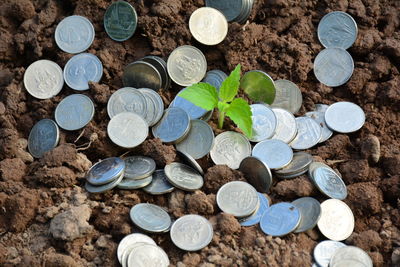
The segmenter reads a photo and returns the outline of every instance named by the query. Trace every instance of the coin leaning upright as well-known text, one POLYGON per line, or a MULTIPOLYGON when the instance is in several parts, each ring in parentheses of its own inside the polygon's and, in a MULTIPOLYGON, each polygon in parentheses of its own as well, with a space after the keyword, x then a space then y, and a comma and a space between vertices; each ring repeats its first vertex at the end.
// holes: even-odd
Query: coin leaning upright
POLYGON ((42 119, 34 125, 30 132, 28 139, 28 149, 32 156, 36 158, 41 158, 46 152, 51 150, 56 147, 59 141, 59 129, 57 125, 53 120, 47 119, 42 119))
POLYGON ((169 182, 174 185, 174 186, 183 190, 189 191, 193 191, 199 189, 203 186, 203 177, 196 171, 190 167, 181 163, 174 162, 166 165, 164 170, 169 182))

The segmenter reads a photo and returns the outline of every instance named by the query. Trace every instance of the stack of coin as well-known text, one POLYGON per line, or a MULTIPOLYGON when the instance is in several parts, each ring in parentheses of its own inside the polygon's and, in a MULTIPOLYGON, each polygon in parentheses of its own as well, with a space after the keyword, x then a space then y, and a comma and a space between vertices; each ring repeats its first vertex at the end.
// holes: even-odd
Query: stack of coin
POLYGON ((313 162, 313 158, 312 157, 309 153, 303 152, 295 152, 297 153, 293 153, 293 159, 288 165, 281 169, 277 170, 276 169, 274 173, 278 178, 285 179, 289 179, 297 177, 307 172, 311 163, 313 162))
POLYGON ((174 186, 170 184, 164 170, 162 169, 160 170, 156 170, 153 174, 151 183, 143 188, 143 191, 150 194, 155 195, 159 195, 168 193, 172 192, 175 188, 174 186))
POLYGON ((256 212, 251 215, 251 216, 239 219, 241 226, 252 226, 257 224, 260 222, 261 218, 262 217, 266 210, 270 205, 270 201, 264 194, 258 193, 260 204, 256 212))
POLYGON ((172 223, 171 218, 167 212, 162 208, 156 205, 147 203, 140 203, 132 207, 130 211, 130 217, 133 223, 139 228, 144 231, 152 233, 161 233, 168 232, 170 228, 172 223))
POLYGON ((125 168, 124 177, 118 185, 117 187, 121 189, 137 189, 142 188, 148 185, 152 182, 152 175, 156 168, 156 165, 153 159, 148 157, 142 156, 131 156, 124 159, 125 164, 125 168))
POLYGON ((207 72, 205 77, 204 78, 201 82, 208 83, 214 86, 217 90, 219 93, 219 89, 222 84, 222 82, 229 76, 221 70, 215 69, 207 72))
POLYGON ((124 176, 125 166, 125 162, 121 159, 117 157, 110 157, 112 158, 107 158, 93 165, 88 172, 86 178, 86 182, 85 187, 88 192, 93 193, 101 193, 112 189, 118 185, 124 176))
POLYGON ((217 9, 223 13, 228 21, 234 21, 243 24, 245 23, 250 15, 253 6, 254 0, 236 0, 230 1, 210 0, 206 0, 205 2, 207 7, 211 7, 217 9))
POLYGON ((331 259, 330 258, 329 266, 333 267, 348 266, 354 266, 373 267, 373 263, 372 260, 369 255, 365 251, 360 248, 353 246, 347 246, 339 248, 334 252, 334 253, 331 259))
POLYGON ((294 232, 297 233, 304 232, 308 230, 313 229, 317 224, 321 215, 321 206, 319 201, 311 197, 302 197, 292 202, 293 205, 297 207, 300 212, 301 218, 299 224, 295 230, 294 232))
POLYGON ((341 242, 329 240, 324 240, 317 244, 314 249, 313 253, 314 259, 318 265, 320 267, 329 267, 329 263, 336 250, 338 249, 346 246, 347 245, 341 242))

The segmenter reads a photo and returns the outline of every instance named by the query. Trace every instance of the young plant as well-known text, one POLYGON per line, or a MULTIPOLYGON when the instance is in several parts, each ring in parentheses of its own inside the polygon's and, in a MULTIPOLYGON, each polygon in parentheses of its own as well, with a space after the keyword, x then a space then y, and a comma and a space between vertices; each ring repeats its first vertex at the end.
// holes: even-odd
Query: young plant
POLYGON ((219 93, 215 87, 207 83, 201 83, 194 84, 187 88, 179 94, 179 96, 208 111, 217 108, 219 113, 218 120, 218 128, 222 130, 225 116, 228 116, 243 132, 247 137, 252 138, 252 113, 249 105, 242 97, 235 98, 238 92, 240 83, 241 69, 240 63, 238 64, 228 77, 222 82, 219 93))

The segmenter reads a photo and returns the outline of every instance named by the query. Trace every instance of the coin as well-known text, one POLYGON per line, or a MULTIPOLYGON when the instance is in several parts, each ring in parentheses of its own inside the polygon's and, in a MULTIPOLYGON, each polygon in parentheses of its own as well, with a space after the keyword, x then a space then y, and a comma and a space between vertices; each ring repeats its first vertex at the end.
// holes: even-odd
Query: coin
POLYGON ((301 150, 308 149, 312 147, 317 144, 321 138, 322 130, 321 126, 317 122, 311 118, 307 117, 299 117, 295 118, 298 131, 296 136, 293 141, 289 145, 294 149, 301 150))
POLYGON ((346 186, 341 178, 337 174, 337 173, 327 166, 322 166, 314 169, 312 173, 312 180, 318 189, 325 195, 331 198, 342 200, 347 197, 347 190, 346 186))
POLYGON ((319 201, 311 197, 302 197, 292 202, 293 205, 297 207, 300 212, 301 216, 300 222, 298 226, 294 232, 297 233, 304 232, 313 228, 316 226, 319 219, 321 215, 321 209, 319 201))
POLYGON ((329 106, 325 113, 325 121, 329 128, 335 131, 342 133, 347 133, 354 132, 360 129, 364 125, 365 121, 365 115, 363 110, 357 105, 353 103, 349 102, 337 102, 329 106))
POLYGON ((87 125, 92 119, 94 115, 94 105, 91 99, 85 95, 81 94, 73 94, 64 98, 57 106, 55 110, 55 120, 59 126, 63 129, 71 131, 80 129, 87 125))
POLYGON ((121 42, 127 40, 132 37, 136 29, 137 25, 137 14, 133 6, 127 2, 123 1, 118 1, 111 4, 107 9, 104 15, 104 27, 106 32, 111 39, 121 42))
POLYGON ((256 157, 264 162, 269 168, 274 169, 279 169, 284 167, 288 165, 292 160, 293 156, 293 152, 291 148, 285 143, 279 140, 266 140, 259 143, 254 146, 252 152, 252 156, 256 157))
POLYGON ((357 25, 354 19, 347 13, 340 11, 335 11, 327 14, 323 17, 319 23, 317 32, 318 34, 318 38, 322 45, 327 48, 338 48, 347 49, 353 45, 357 37, 358 30, 357 25))
POLYGON ((151 177, 153 176, 149 176, 139 180, 125 178, 121 180, 121 182, 116 186, 120 189, 137 189, 145 187, 151 183, 153 178, 151 177))
POLYGON ((257 208, 259 204, 259 199, 256 191, 254 187, 249 184, 245 182, 239 181, 235 181, 224 184, 217 192, 216 201, 218 206, 223 212, 231 214, 237 217, 247 217, 254 213, 257 208))
POLYGON ((242 6, 242 10, 241 14, 234 20, 241 24, 244 24, 247 20, 250 14, 252 9, 253 3, 254 0, 246 0, 242 1, 243 5, 242 6))
POLYGON ((200 118, 202 120, 206 122, 210 120, 212 116, 214 109, 209 111, 205 114, 205 115, 200 118))
POLYGON ((321 216, 317 224, 320 231, 323 235, 329 239, 336 241, 341 241, 347 239, 352 233, 354 229, 354 217, 352 212, 350 208, 343 201, 336 199, 328 199, 321 203, 321 216))
POLYGON ((254 101, 264 102, 269 104, 273 103, 275 97, 276 91, 275 87, 274 82, 270 76, 263 72, 259 71, 249 71, 244 74, 240 82, 240 86, 250 98, 254 101))
POLYGON ((181 163, 174 162, 166 165, 164 170, 167 178, 170 183, 176 187, 183 190, 188 191, 193 191, 199 189, 203 186, 203 177, 196 171, 190 167, 181 163))
POLYGON ((124 160, 117 157, 110 157, 98 162, 91 167, 86 175, 86 179, 90 184, 95 185, 101 185, 109 183, 119 178, 124 172, 126 166, 124 160))
POLYGON ((143 203, 139 203, 132 207, 130 211, 130 217, 132 221, 135 225, 143 230, 150 232, 156 233, 163 232, 169 229, 171 225, 171 219, 169 215, 165 210, 158 206, 153 204, 143 203))
POLYGON ((292 113, 284 109, 280 108, 272 108, 273 113, 274 112, 277 119, 276 129, 275 130, 275 134, 270 138, 280 140, 286 143, 290 143, 295 137, 297 133, 297 127, 296 123, 295 118, 292 113))
POLYGON ((188 164, 192 167, 202 175, 204 175, 204 172, 200 165, 197 162, 192 156, 187 153, 183 151, 177 150, 178 153, 180 157, 184 162, 188 164))
POLYGON ((186 251, 196 251, 201 249, 207 246, 211 241, 213 237, 213 228, 210 222, 205 218, 199 215, 189 214, 190 215, 185 215, 176 220, 173 224, 170 231, 170 236, 173 243, 179 248, 186 251))
POLYGON ((42 119, 34 125, 30 132, 28 139, 28 149, 31 155, 36 158, 41 158, 47 152, 55 148, 59 141, 59 129, 57 125, 53 120, 49 119, 42 119))
POLYGON ((354 69, 354 63, 352 58, 350 54, 345 50, 341 48, 326 48, 319 53, 315 59, 314 64, 314 73, 317 79, 322 83, 328 86, 335 87, 345 84, 351 77, 354 69))
POLYGON ((189 116, 185 111, 180 108, 175 107, 171 107, 166 109, 161 119, 152 129, 153 136, 157 138, 160 138, 162 142, 169 143, 176 143, 181 141, 186 135, 190 129, 190 120, 189 116))
POLYGON ((118 114, 112 118, 108 124, 107 129, 107 133, 112 142, 117 145, 121 147, 128 148, 132 148, 137 146, 144 142, 148 135, 148 125, 146 121, 139 115, 135 113, 129 112, 124 112, 118 114))
POLYGON ((212 160, 216 165, 220 165, 224 164, 233 169, 238 169, 240 164, 242 160, 251 154, 251 146, 247 138, 243 135, 239 133, 231 131, 227 131, 220 134, 215 138, 214 145, 210 151, 210 155, 212 160))
POLYGON ((213 145, 214 141, 214 133, 211 127, 205 122, 201 120, 191 120, 191 128, 185 139, 184 139, 176 145, 176 149, 180 151, 184 151, 190 155, 195 159, 199 159, 207 155, 210 151, 213 145))
POLYGON ((186 89, 187 88, 184 88, 178 93, 170 105, 170 107, 176 107, 180 108, 185 111, 189 116, 191 120, 198 119, 206 114, 207 110, 204 109, 197 106, 191 102, 179 96, 180 93, 186 89))
POLYGON ((276 92, 275 98, 271 106, 275 108, 282 108, 292 113, 292 114, 296 113, 300 110, 302 103, 302 94, 298 86, 294 83, 288 80, 281 79, 274 81, 276 92))
POLYGON ((243 226, 252 226, 257 224, 260 222, 261 218, 265 211, 269 206, 269 201, 263 194, 259 193, 258 194, 260 204, 258 209, 257 212, 249 217, 242 219, 239 221, 242 227, 243 226))
POLYGON ((146 102, 148 107, 149 100, 152 100, 150 101, 154 107, 153 112, 149 112, 149 108, 146 109, 146 117, 148 113, 149 114, 151 115, 148 120, 150 120, 149 126, 152 126, 156 124, 161 118, 163 114, 164 109, 164 105, 163 101, 161 97, 158 93, 151 89, 147 88, 142 88, 138 89, 145 97, 147 101, 146 102))
POLYGON ((250 140, 253 142, 260 142, 267 139, 272 137, 274 135, 277 124, 277 119, 274 112, 270 108, 265 105, 261 104, 254 104, 250 105, 252 113, 252 119, 253 125, 252 123, 253 135, 250 140))
POLYGON ((336 267, 345 267, 349 266, 360 267, 373 267, 373 263, 369 255, 363 250, 357 247, 353 246, 343 246, 345 247, 338 248, 334 253, 331 259, 330 260, 329 266, 336 267))
POLYGON ((88 49, 91 45, 94 39, 95 33, 94 28, 91 22, 86 18, 82 16, 75 15, 64 18, 57 26, 55 32, 55 40, 59 48, 65 52, 73 54, 80 53, 88 49))
POLYGON ((34 97, 40 99, 48 99, 58 94, 61 90, 63 86, 64 82, 63 76, 62 74, 63 72, 60 66, 56 63, 52 61, 48 60, 38 60, 31 64, 26 70, 24 74, 24 86, 28 93, 34 97))
MULTIPOLYGON (((147 243, 138 242, 136 243, 134 243, 127 246, 125 250, 124 250, 122 254, 120 264, 121 262, 122 267, 129 267, 129 264, 128 259, 130 254, 135 247, 141 246, 147 243)), ((155 243, 154 245, 156 245, 155 243)))
POLYGON ((247 181, 252 185, 253 185, 258 192, 268 192, 271 186, 273 181, 271 172, 268 166, 264 162, 259 159, 255 157, 250 156, 243 159, 240 164, 239 169, 244 175, 247 181))
POLYGON ((195 47, 186 45, 175 48, 170 55, 167 61, 167 70, 169 75, 174 82, 179 85, 184 86, 189 86, 193 84, 201 81, 205 75, 207 68, 207 64, 206 59, 204 55, 200 50, 195 47))
POLYGON ((206 75, 201 82, 207 83, 210 84, 216 88, 219 93, 219 89, 222 84, 223 81, 228 77, 224 72, 220 70, 215 69, 207 72, 206 75))
POLYGON ((149 176, 155 171, 156 167, 155 161, 152 158, 143 156, 131 156, 124 159, 125 165, 125 172, 124 177, 129 179, 133 179, 137 180, 145 178, 149 176))
POLYGON ((242 10, 242 6, 243 6, 245 1, 243 0, 232 0, 228 2, 217 0, 205 0, 205 3, 207 7, 211 7, 216 9, 223 13, 228 21, 232 21, 236 19, 240 14, 242 10))
POLYGON ((162 80, 162 88, 167 89, 169 88, 171 84, 171 80, 168 74, 167 69, 167 63, 161 58, 157 56, 155 56, 149 55, 151 56, 146 56, 141 59, 143 61, 147 62, 151 64, 157 69, 161 76, 162 80))
POLYGON ((144 191, 150 194, 155 195, 159 195, 171 192, 175 189, 175 187, 169 183, 164 171, 165 170, 156 170, 153 174, 153 179, 151 183, 147 186, 143 188, 144 191))
POLYGON ((123 172, 118 178, 109 183, 101 185, 92 185, 91 183, 87 182, 85 184, 85 188, 88 192, 93 193, 102 193, 112 189, 118 185, 121 181, 123 178, 123 172))
POLYGON ((282 236, 288 234, 296 229, 300 222, 301 216, 299 209, 291 203, 282 202, 270 206, 264 213, 260 221, 260 225, 261 229, 265 234, 273 236, 282 236))
POLYGON ((103 67, 101 61, 95 55, 88 53, 82 53, 72 57, 67 63, 64 68, 64 79, 66 83, 70 88, 81 91, 89 89, 89 81, 95 82, 99 82, 102 76, 103 72, 103 67))
POLYGON ((322 130, 321 135, 321 140, 318 142, 320 143, 324 142, 329 139, 332 135, 333 133, 328 127, 326 124, 325 119, 325 112, 316 111, 306 112, 305 116, 309 117, 313 119, 321 126, 322 130))
POLYGON ((329 106, 330 105, 322 104, 315 104, 315 109, 316 111, 325 113, 325 112, 329 106))
POLYGON ((110 118, 112 118, 118 114, 124 112, 132 112, 138 114, 144 118, 146 114, 147 110, 147 102, 145 97, 142 92, 134 88, 128 87, 124 87, 114 92, 109 99, 107 105, 107 112, 110 118))
POLYGON ((153 239, 146 235, 138 233, 132 233, 134 234, 130 234, 124 237, 120 242, 117 249, 117 256, 120 263, 121 263, 122 255, 127 246, 137 243, 146 243, 156 245, 156 244, 153 239))
POLYGON ((169 267, 170 263, 168 256, 163 249, 155 245, 146 244, 141 246, 136 246, 131 252, 128 258, 128 266, 141 267, 169 267))
POLYGON ((303 152, 295 152, 297 153, 293 153, 293 157, 291 162, 288 165, 281 169, 275 171, 276 175, 282 178, 287 178, 287 176, 289 176, 293 174, 298 174, 295 176, 298 176, 308 171, 308 166, 312 163, 313 159, 311 155, 309 153, 303 152))
POLYGON ((125 67, 122 79, 125 87, 142 88, 148 88, 158 91, 162 86, 162 79, 161 75, 155 66, 147 62, 140 60, 141 61, 136 61, 132 63, 125 67))
POLYGON ((328 267, 329 265, 330 260, 334 254, 337 249, 346 246, 344 243, 336 241, 328 240, 324 240, 317 244, 314 249, 313 253, 315 261, 318 263, 318 266, 323 267, 328 267))

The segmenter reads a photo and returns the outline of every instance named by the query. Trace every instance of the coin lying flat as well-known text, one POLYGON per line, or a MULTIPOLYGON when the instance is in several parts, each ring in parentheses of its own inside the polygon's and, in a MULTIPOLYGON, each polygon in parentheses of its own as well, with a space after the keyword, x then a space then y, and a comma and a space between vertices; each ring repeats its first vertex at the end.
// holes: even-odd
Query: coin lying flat
POLYGON ((302 95, 300 90, 298 86, 294 83, 288 80, 281 79, 283 80, 278 80, 274 81, 276 92, 274 101, 271 105, 271 107, 276 108, 282 108, 292 113, 292 114, 296 113, 300 110, 302 103, 302 95))
POLYGON ((143 156, 131 156, 124 159, 125 165, 125 172, 124 177, 129 179, 133 179, 137 180, 145 178, 149 176, 155 171, 156 167, 155 161, 152 158, 143 156))
POLYGON ((314 73, 317 79, 322 83, 328 86, 335 87, 345 84, 351 77, 354 69, 354 63, 352 58, 350 54, 345 50, 341 48, 326 48, 319 53, 315 59, 314 64, 314 73))
POLYGON ((312 180, 319 190, 328 197, 337 199, 342 200, 347 197, 347 190, 346 186, 340 176, 333 170, 327 166, 321 166, 316 168, 312 172, 312 180))
POLYGON ((164 170, 166 175, 169 182, 176 187, 186 191, 193 191, 199 189, 203 186, 204 181, 202 176, 196 171, 190 167, 181 163, 174 162, 166 165, 164 170))
POLYGON ((122 255, 127 246, 137 243, 146 243, 156 245, 156 244, 153 239, 146 235, 138 233, 132 233, 134 234, 130 234, 124 237, 120 242, 117 249, 117 256, 120 263, 121 263, 122 255))
POLYGON ((164 171, 165 170, 156 170, 153 174, 153 179, 151 183, 147 186, 143 188, 144 191, 150 194, 154 195, 158 195, 167 193, 172 192, 175 188, 174 186, 169 183, 164 171))
POLYGON ((279 169, 284 167, 288 165, 292 160, 293 156, 293 152, 291 148, 287 144, 282 141, 272 139, 274 140, 266 140, 259 143, 255 145, 252 152, 252 156, 256 157, 263 161, 269 168, 274 169, 279 169))
POLYGON ((81 94, 72 94, 63 99, 57 106, 55 112, 55 119, 58 125, 63 129, 71 131, 81 129, 91 121, 94 115, 94 105, 91 99, 85 95, 81 94))
POLYGON ((352 233, 354 229, 354 216, 350 208, 343 201, 336 199, 329 199, 321 203, 321 216, 317 224, 319 229, 323 235, 329 239, 336 241, 341 241, 347 239, 352 233))
POLYGON ((200 165, 197 162, 191 155, 186 152, 178 150, 177 151, 179 155, 182 160, 193 168, 197 171, 202 175, 204 175, 204 172, 200 165))
POLYGON ((145 187, 151 183, 153 178, 151 177, 153 176, 148 176, 148 177, 138 180, 130 179, 126 178, 122 179, 120 183, 116 186, 120 189, 129 189, 127 190, 133 189, 137 189, 145 187))
POLYGON ((168 256, 163 249, 155 245, 149 244, 145 244, 143 245, 134 247, 130 253, 128 260, 128 266, 141 267, 169 267, 170 263, 168 256))
POLYGON ((288 165, 281 169, 275 171, 276 176, 280 177, 281 178, 293 178, 305 173, 308 169, 308 166, 312 163, 313 159, 311 155, 307 153, 303 152, 295 152, 297 153, 293 153, 293 158, 291 162, 288 165), (294 177, 292 176, 295 175, 294 177))
POLYGON ((180 142, 186 136, 190 129, 190 119, 187 113, 183 110, 179 108, 175 107, 170 107, 164 111, 164 113, 161 119, 152 129, 153 136, 157 138, 160 138, 162 142, 169 143, 173 143, 180 142))
POLYGON ((112 189, 118 185, 121 181, 123 178, 123 172, 118 178, 109 183, 101 185, 92 185, 91 183, 87 182, 85 184, 85 188, 88 192, 93 193, 102 193, 112 189))
POLYGON ((338 248, 334 253, 330 261, 329 266, 336 267, 345 267, 349 266, 360 267, 373 267, 373 263, 369 255, 363 250, 357 247, 353 246, 343 246, 345 247, 338 248))
POLYGON ((119 146, 126 148, 132 148, 137 146, 141 144, 147 138, 148 134, 148 125, 146 121, 139 115, 135 113, 129 112, 124 112, 118 114, 111 119, 107 127, 107 132, 109 137, 113 143, 119 146))
POLYGON ((191 120, 198 119, 203 116, 208 112, 204 109, 197 106, 191 102, 179 96, 180 93, 186 89, 186 87, 179 92, 170 105, 170 107, 177 107, 183 109, 189 116, 191 120))
POLYGON ((266 210, 269 206, 269 201, 263 194, 259 193, 258 194, 260 202, 259 208, 258 208, 257 212, 249 217, 240 220, 241 227, 242 226, 252 226, 258 224, 260 221, 262 216, 266 210))
POLYGON ((317 32, 318 34, 318 38, 322 45, 327 48, 336 47, 340 48, 347 49, 352 46, 355 41, 357 37, 358 30, 357 25, 354 19, 348 14, 344 12, 340 11, 335 11, 327 14, 323 17, 319 23, 317 32))
POLYGON ((164 105, 163 101, 161 97, 158 93, 151 89, 147 88, 141 88, 137 90, 142 93, 146 100, 147 107, 145 116, 146 122, 148 119, 149 126, 153 126, 154 125, 160 120, 163 114, 164 109, 164 105), (152 108, 149 108, 149 103, 151 103, 152 108))
POLYGON ((213 228, 210 222, 205 218, 199 215, 189 214, 190 215, 185 215, 176 220, 171 227, 170 234, 172 242, 178 247, 183 250, 190 251, 196 251, 201 249, 207 246, 211 241, 213 237, 213 228))
POLYGON ((70 88, 81 91, 89 89, 89 81, 95 82, 99 82, 102 76, 103 72, 103 67, 101 62, 98 57, 92 54, 88 53, 82 53, 72 57, 67 63, 64 68, 64 79, 66 83, 70 88))
POLYGON ((107 105, 107 112, 110 118, 112 118, 118 114, 124 112, 133 112, 143 117, 143 119, 146 115, 147 109, 147 102, 145 97, 142 92, 134 88, 130 87, 124 87, 114 92, 109 99, 107 105))
POLYGON ((40 99, 48 99, 58 94, 61 90, 63 86, 64 82, 62 71, 61 67, 56 63, 52 61, 48 60, 38 60, 31 64, 26 70, 24 74, 24 86, 28 93, 34 97, 40 99))
POLYGON ((28 149, 32 156, 36 158, 41 158, 46 152, 51 150, 56 147, 59 141, 59 129, 57 125, 53 120, 47 119, 42 119, 34 125, 30 132, 28 140, 28 149))
POLYGON ((101 185, 109 183, 115 180, 124 173, 125 167, 125 162, 121 159, 117 157, 110 157, 98 162, 91 167, 86 175, 86 179, 90 184, 95 185, 101 185))
POLYGON ((307 117, 296 117, 296 123, 298 131, 296 136, 293 141, 289 145, 294 149, 301 150, 308 149, 312 147, 317 144, 321 138, 322 130, 321 126, 317 122, 311 118, 307 117))
POLYGON ((240 82, 240 86, 250 98, 254 101, 264 102, 269 104, 273 103, 275 97, 276 91, 273 79, 265 73, 260 71, 249 71, 244 74, 240 82))
POLYGON ((321 215, 321 209, 319 201, 311 197, 302 197, 292 202, 292 204, 298 208, 300 212, 301 216, 300 222, 298 226, 294 232, 297 233, 303 232, 311 229, 315 227, 321 215))
POLYGON ((55 40, 59 48, 65 52, 73 54, 80 53, 88 49, 91 45, 94 39, 95 33, 94 28, 91 22, 86 18, 82 16, 75 15, 64 18, 57 26, 55 32, 55 40))
POLYGON ((169 229, 171 225, 171 219, 169 215, 165 210, 160 207, 156 205, 145 203, 139 203, 132 207, 130 211, 130 217, 132 221, 135 225, 143 230, 156 233, 163 232, 169 229))
POLYGON ((155 66, 149 63, 142 60, 140 60, 132 63, 125 67, 122 79, 125 87, 142 88, 149 88, 155 90, 159 90, 163 85, 163 81, 160 73, 155 66))
POLYGON ((215 69, 207 72, 205 77, 204 78, 201 82, 208 83, 215 87, 219 93, 219 89, 223 81, 228 77, 227 74, 220 70, 215 69))
POLYGON ((253 185, 258 192, 268 192, 272 184, 272 175, 268 165, 259 159, 255 157, 250 156, 243 159, 240 164, 239 169, 244 175, 247 181, 252 185, 253 185))
POLYGON ((329 128, 335 131, 342 133, 347 133, 354 132, 360 129, 364 125, 365 121, 365 114, 363 110, 357 105, 353 103, 349 102, 337 102, 329 106, 325 113, 325 121, 329 128))
POLYGON ((300 212, 297 207, 292 204, 284 202, 282 202, 270 206, 265 212, 260 221, 261 230, 266 234, 273 236, 282 236, 288 234, 296 229, 299 224, 301 217, 300 212))
POLYGON ((127 40, 132 37, 136 29, 137 25, 137 14, 133 6, 127 2, 123 1, 118 1, 111 4, 107 9, 104 15, 104 27, 106 32, 111 39, 121 42, 127 40))
POLYGON ((270 108, 265 105, 261 104, 254 104, 250 105, 252 113, 252 123, 253 135, 250 140, 253 142, 260 142, 267 139, 272 137, 274 135, 277 124, 277 118, 274 112, 270 108))
POLYGON ((329 265, 330 260, 334 254, 337 249, 346 246, 344 243, 336 241, 328 240, 324 240, 317 244, 315 248, 314 249, 313 253, 315 261, 319 264, 317 265, 323 267, 328 267, 329 265))
POLYGON ((277 123, 275 131, 275 134, 270 138, 280 140, 288 144, 289 143, 294 139, 297 133, 297 126, 294 115, 293 114, 286 110, 281 108, 272 108, 273 112, 274 112, 277 119, 277 123))
POLYGON ((325 119, 325 112, 316 111, 306 112, 305 116, 309 117, 313 119, 320 125, 322 130, 321 135, 321 140, 318 142, 320 143, 324 142, 329 139, 332 135, 333 133, 328 127, 326 124, 325 119))

